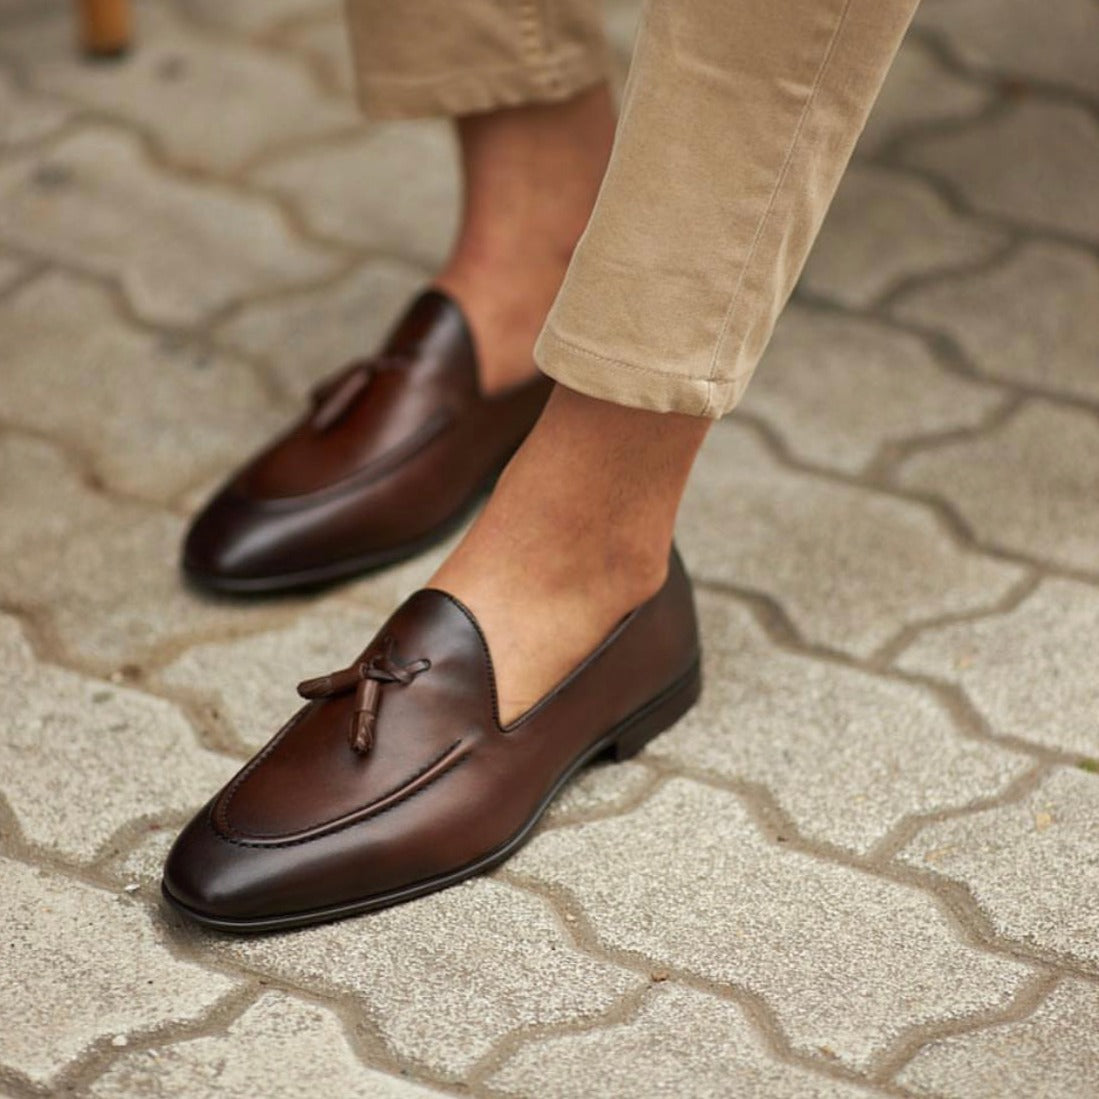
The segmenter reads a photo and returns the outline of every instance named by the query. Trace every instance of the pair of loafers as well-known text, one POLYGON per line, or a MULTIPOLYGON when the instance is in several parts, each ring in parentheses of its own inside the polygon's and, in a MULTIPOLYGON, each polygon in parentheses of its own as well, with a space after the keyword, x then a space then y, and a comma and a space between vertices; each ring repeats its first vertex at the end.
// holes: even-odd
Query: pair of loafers
MULTIPOLYGON (((552 798, 579 769, 601 754, 627 759, 692 706, 700 691, 698 631, 690 582, 674 550, 662 590, 628 615, 570 675, 516 722, 500 724, 491 656, 475 616, 450 594, 429 588, 411 595, 348 667, 299 685, 305 704, 181 832, 166 861, 162 889, 169 904, 198 922, 227 931, 267 931, 334 919, 394 904, 456 883, 499 864, 527 838, 552 798)), ((536 421, 551 387, 544 377, 495 397, 480 393, 473 340, 459 306, 438 291, 429 291, 414 302, 377 357, 352 365, 319 388, 306 415, 230 479, 198 516, 185 543, 182 568, 195 584, 230 593, 268 593, 329 583, 398 561, 439 540, 464 518, 536 421)))

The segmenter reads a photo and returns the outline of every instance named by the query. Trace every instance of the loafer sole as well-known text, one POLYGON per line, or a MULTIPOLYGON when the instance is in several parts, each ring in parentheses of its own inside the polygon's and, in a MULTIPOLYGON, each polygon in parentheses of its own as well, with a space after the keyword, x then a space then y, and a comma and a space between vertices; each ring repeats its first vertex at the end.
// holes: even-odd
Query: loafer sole
POLYGON ((238 919, 210 916, 179 901, 162 881, 162 893, 168 904, 198 924, 220 931, 251 934, 278 931, 336 920, 392 906, 438 891, 489 871, 503 862, 525 843, 553 800, 580 770, 601 755, 607 754, 619 762, 632 758, 651 740, 677 722, 696 703, 701 691, 701 669, 697 660, 683 676, 616 726, 573 761, 520 830, 499 847, 471 863, 449 872, 387 892, 356 901, 278 916, 238 919))

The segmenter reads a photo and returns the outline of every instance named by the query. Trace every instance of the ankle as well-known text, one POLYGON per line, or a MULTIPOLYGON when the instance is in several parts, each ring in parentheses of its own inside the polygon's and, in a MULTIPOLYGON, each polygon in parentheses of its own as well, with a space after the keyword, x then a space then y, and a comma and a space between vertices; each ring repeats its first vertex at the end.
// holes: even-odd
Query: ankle
POLYGON ((533 345, 590 215, 610 153, 615 123, 610 92, 602 85, 560 104, 506 109, 460 119, 457 125, 465 190, 461 226, 451 255, 435 282, 460 303, 468 316, 478 347, 485 392, 495 392, 534 375, 533 345))

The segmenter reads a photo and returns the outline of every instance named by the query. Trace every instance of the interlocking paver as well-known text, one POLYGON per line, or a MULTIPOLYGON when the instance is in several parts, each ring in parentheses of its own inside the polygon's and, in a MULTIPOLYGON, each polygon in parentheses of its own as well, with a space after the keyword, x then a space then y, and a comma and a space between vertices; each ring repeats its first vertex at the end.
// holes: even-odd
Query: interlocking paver
POLYGON ((977 426, 1007 399, 1002 392, 946 373, 921 339, 865 319, 793 307, 785 314, 741 406, 745 411, 761 416, 780 434, 786 447, 800 460, 854 474, 866 468, 886 444, 926 434, 977 426))
POLYGON ((66 859, 84 863, 93 859, 113 832, 133 819, 166 815, 170 819, 196 807, 231 775, 235 765, 231 760, 199 748, 183 715, 168 703, 133 690, 36 662, 14 619, 0 615, 0 657, 12 678, 0 698, 0 792, 9 804, 26 839, 66 859), (73 780, 79 774, 80 796, 73 797, 73 780))
POLYGON ((33 21, 6 33, 2 51, 34 62, 28 67, 35 87, 141 127, 175 160, 187 166, 213 172, 233 172, 267 148, 290 141, 352 132, 362 124, 355 107, 321 92, 304 66, 273 53, 253 50, 195 31, 162 3, 139 6, 140 48, 122 63, 109 66, 85 64, 73 49, 70 12, 60 9, 54 19, 33 21))
POLYGON ((0 163, 0 238, 51 259, 119 280, 136 311, 149 321, 183 325, 197 323, 240 296, 293 285, 324 276, 335 268, 333 258, 319 248, 292 238, 274 204, 215 185, 181 178, 153 165, 131 134, 97 125, 61 139, 42 152, 0 163))
POLYGON ((4 367, 0 374, 0 402, 6 421, 57 435, 91 456, 96 475, 111 487, 166 502, 197 478, 215 475, 239 461, 251 446, 270 436, 284 416, 265 394, 246 363, 186 341, 168 341, 135 328, 120 318, 103 288, 53 272, 35 280, 0 304, 0 329, 4 334, 4 367), (88 379, 79 400, 57 399, 74 376, 88 379))
POLYGON ((902 158, 949 181, 975 209, 1017 222, 1099 242, 1099 190, 1093 184, 1099 172, 1099 122, 1092 113, 1077 105, 1025 99, 991 121, 946 134, 918 138, 907 145, 902 158))
POLYGON ((178 6, 193 17, 216 27, 248 32, 266 32, 287 21, 329 13, 337 13, 341 7, 339 0, 226 0, 176 0, 178 6))
POLYGON ((939 33, 951 49, 970 65, 1017 77, 1025 77, 1073 89, 1099 97, 1099 75, 1094 48, 1099 36, 1099 10, 1093 0, 1059 0, 1053 5, 1036 5, 1027 0, 927 0, 917 12, 916 24, 939 33))
POLYGON ((555 824, 577 818, 584 818, 622 811, 645 793, 655 781, 655 775, 639 762, 602 762, 585 769, 572 781, 549 807, 545 819, 546 824, 555 824))
POLYGON ((1099 962, 1099 943, 1094 932, 1099 923, 1099 815, 1096 811, 1099 777, 1077 767, 1057 769, 1024 800, 925 827, 901 855, 903 861, 968 886, 995 933, 1024 944, 1094 964, 1099 962))
POLYGON ((216 943, 217 951, 259 971, 318 990, 351 994, 395 1053, 449 1077, 460 1077, 506 1033, 526 1026, 583 1022, 609 1009, 617 999, 643 982, 636 974, 592 958, 571 946, 556 916, 541 899, 493 881, 481 880, 448 890, 434 898, 377 913, 364 920, 313 929, 288 936, 216 943))
POLYGON ((1099 757, 1099 689, 1093 676, 1093 649, 1099 617, 1099 594, 1093 586, 1050 578, 1010 613, 927 630, 897 659, 899 667, 960 685, 995 733, 1015 737, 1061 750, 1099 757))
POLYGON ((436 268, 444 259, 456 228, 459 187, 453 136, 444 122, 422 122, 392 123, 375 127, 362 137, 276 158, 255 173, 253 179, 281 195, 296 208, 313 230, 336 242, 354 245, 436 268), (399 193, 401 202, 392 200, 399 193))
POLYGON ((616 55, 622 63, 628 63, 632 52, 633 45, 640 20, 641 6, 634 0, 604 0, 605 23, 607 38, 616 55))
POLYGON ((320 379, 353 360, 376 351, 392 323, 416 291, 426 284, 425 274, 418 268, 393 262, 373 261, 363 264, 331 286, 284 295, 248 305, 216 331, 221 339, 265 359, 284 390, 301 397, 320 379))
POLYGON ((987 259, 1005 241, 1002 234, 955 214, 928 184, 896 171, 856 164, 845 175, 807 262, 801 285, 809 291, 848 306, 866 307, 907 278, 941 272, 987 259))
MULTIPOLYGON (((801 286, 811 302, 788 313, 746 401, 747 421, 715 427, 693 478, 679 536, 700 586, 708 685, 701 706, 636 760, 587 768, 552 805, 534 842, 494 878, 336 926, 259 940, 229 940, 150 913, 177 824, 296 709, 296 680, 346 663, 408 592, 423 585, 452 543, 311 601, 214 601, 184 587, 176 570, 184 518, 329 372, 375 348, 394 316, 447 251, 460 195, 452 132, 444 123, 368 127, 359 117, 340 0, 137 0, 138 46, 124 63, 91 66, 74 50, 72 0, 0 0, 0 608, 0 653, 11 684, 0 706, 0 818, 5 852, 55 869, 0 863, 6 934, 0 946, 0 1093, 350 1095, 420 1097, 457 1089, 534 1097, 603 1094, 851 1096, 883 1090, 841 1078, 910 1052, 941 1028, 898 1076, 915 1095, 1091 1094, 1095 985, 1070 976, 1094 968, 1097 721, 1090 663, 1099 605, 1091 585, 1046 578, 1010 612, 997 610, 1024 581, 1064 567, 1094 572, 1099 432, 1095 381, 1099 146, 1094 95, 1095 0, 1064 0, 1050 12, 1021 0, 926 0, 870 119, 801 286), (1017 804, 999 804, 1044 747, 1078 758, 1017 804), (963 692, 992 732, 1029 742, 1014 749, 963 733, 942 699, 963 692), (815 645, 861 660, 922 625, 892 670, 859 670, 815 645), (1034 975, 1050 970, 1063 982, 1029 1018, 1034 975), (924 496, 934 494, 974 531, 982 553, 924 496), (908 844, 882 877, 852 865, 894 850, 908 844), (282 986, 253 997, 225 970, 282 986), (948 340, 967 358, 972 377, 938 357, 948 340), (1052 395, 998 415, 1018 389, 1052 395), (1026 555, 1028 568, 1004 562, 995 549, 1026 555)), ((607 12, 617 80, 624 70, 640 4, 611 0, 607 12)))
POLYGON ((883 152, 894 139, 923 125, 972 118, 994 99, 993 89, 979 82, 963 79, 943 66, 926 45, 910 36, 906 39, 896 57, 858 143, 855 157, 874 156, 883 152))
POLYGON ((996 792, 1030 765, 1030 758, 962 738, 954 728, 948 712, 927 692, 851 669, 786 653, 771 643, 748 611, 725 599, 707 597, 700 601, 706 648, 706 687, 702 704, 669 733, 652 743, 653 757, 726 779, 764 785, 804 837, 860 852, 868 850, 906 815, 957 806, 996 792))
POLYGON ((900 468, 900 482, 948 501, 984 542, 1014 552, 1030 555, 1067 567, 1094 571, 1099 560, 1099 467, 1099 421, 1089 412, 1032 401, 1005 423, 977 438, 947 444, 909 458, 900 468))
POLYGON ((0 601, 45 614, 65 651, 98 668, 110 669, 140 661, 149 649, 204 629, 238 629, 273 618, 275 608, 205 599, 183 588, 176 566, 184 524, 178 517, 143 505, 110 499, 90 489, 56 450, 40 440, 0 433, 0 513, 4 518, 0 525, 0 601))
POLYGON ((60 130, 72 116, 73 112, 71 108, 50 98, 28 93, 18 88, 9 73, 0 68, 0 151, 6 151, 22 143, 46 138, 60 130))
POLYGON ((654 986, 637 1016, 629 1021, 582 1033, 544 1038, 525 1045, 489 1078, 488 1084, 508 1094, 556 1099, 589 1099, 596 1080, 600 1099, 635 1099, 639 1094, 639 1066, 643 1066, 644 1094, 651 1096, 690 1096, 694 1099, 723 1099, 729 1095, 762 1096, 796 1096, 800 1099, 845 1099, 872 1094, 861 1087, 819 1075, 773 1059, 737 1004, 687 988, 671 984, 654 986))
POLYGON ((715 981, 744 988, 762 997, 795 1048, 863 1069, 910 1027, 1005 1006, 1031 971, 1014 961, 982 953, 962 943, 937 906, 924 893, 766 842, 742 803, 731 794, 675 778, 632 814, 542 834, 512 861, 512 872, 565 889, 582 907, 601 943, 715 981))
POLYGON ((355 94, 355 77, 347 27, 341 7, 332 11, 330 18, 323 18, 295 24, 280 35, 280 41, 297 50, 316 65, 326 81, 350 98, 355 94))
POLYGON ((268 1099, 291 1099, 322 1095, 364 1099, 427 1099, 444 1094, 364 1066, 353 1053, 339 1019, 330 1011, 281 992, 267 992, 222 1034, 191 1039, 156 1048, 154 1058, 146 1050, 123 1055, 89 1090, 89 1095, 106 1099, 123 1099, 136 1095, 177 1096, 216 1095, 225 1099, 251 1099, 259 1094, 268 1099))
POLYGON ((0 295, 10 289, 16 281, 25 275, 29 265, 12 256, 0 253, 0 295))
POLYGON ((44 1089, 70 1063, 88 1052, 93 1046, 175 1022, 186 1022, 202 1016, 235 986, 231 979, 177 959, 160 943, 151 920, 142 906, 70 879, 6 859, 0 859, 0 874, 4 895, 4 933, 0 937, 0 1062, 44 1089))
POLYGON ((295 692, 295 685, 303 679, 345 666, 359 653, 381 625, 384 618, 373 610, 339 607, 327 602, 286 628, 239 639, 191 647, 157 676, 161 683, 182 688, 217 710, 249 748, 257 749, 266 743, 303 703, 295 692))
POLYGON ((1099 297, 1099 264, 1091 253, 1051 243, 1033 242, 1024 246, 1009 262, 974 275, 954 277, 920 287, 902 297, 893 310, 901 318, 948 334, 961 346, 976 369, 987 376, 1058 394, 1099 400, 1099 317, 1094 306, 1099 297))
POLYGON ((699 460, 681 512, 680 535, 687 561, 698 577, 753 589, 776 599, 807 640, 866 656, 909 623, 937 615, 983 609, 1002 597, 1022 575, 1018 569, 956 548, 933 513, 920 505, 781 467, 744 427, 728 423, 711 432, 699 460))
POLYGON ((1094 984, 1068 978, 1026 1019, 930 1042, 899 1075, 899 1081, 921 1095, 933 1095, 953 1099, 1002 1099, 1006 1091, 1036 1099, 1093 1099, 1099 1072, 1099 1049, 1095 1042, 1096 1023, 1099 1018, 1099 991, 1094 984))

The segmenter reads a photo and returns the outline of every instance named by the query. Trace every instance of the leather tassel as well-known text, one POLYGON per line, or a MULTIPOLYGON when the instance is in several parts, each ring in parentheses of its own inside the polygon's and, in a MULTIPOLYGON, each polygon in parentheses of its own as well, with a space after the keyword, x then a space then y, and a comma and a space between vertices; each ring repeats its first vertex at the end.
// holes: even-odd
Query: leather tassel
POLYGON ((299 696, 306 699, 315 699, 338 694, 356 685, 361 679, 358 667, 351 667, 326 675, 306 680, 299 683, 297 689, 299 696))
POLYGON ((368 711, 357 711, 352 715, 351 726, 350 745, 353 751, 360 755, 365 755, 369 753, 373 745, 376 714, 368 711))
POLYGON ((374 730, 382 685, 374 678, 361 678, 356 694, 356 709, 352 716, 351 725, 350 743, 353 750, 360 754, 366 754, 372 746, 374 737, 374 730))

